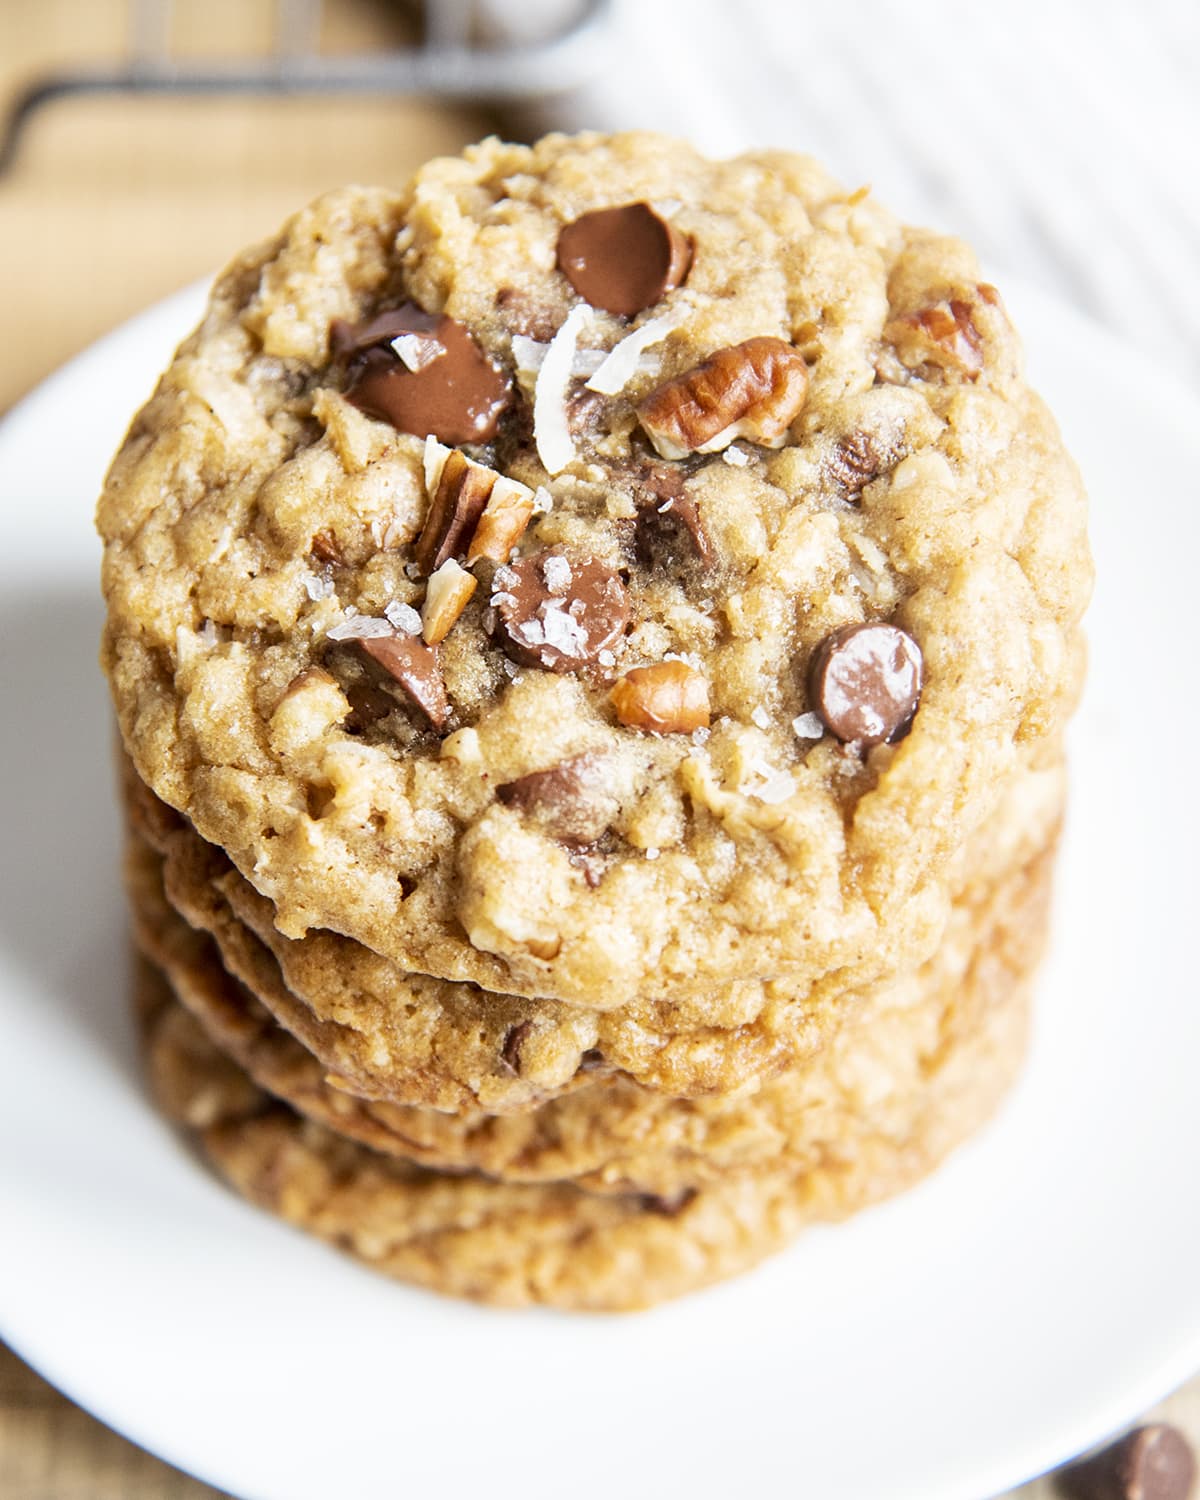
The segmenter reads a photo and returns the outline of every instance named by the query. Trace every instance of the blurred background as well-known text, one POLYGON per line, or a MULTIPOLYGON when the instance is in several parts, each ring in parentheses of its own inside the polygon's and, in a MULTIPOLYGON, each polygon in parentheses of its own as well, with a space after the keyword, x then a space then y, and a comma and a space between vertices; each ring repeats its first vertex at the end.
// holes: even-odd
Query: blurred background
MULTIPOLYGON (((1200 382, 1200 0, 921 0, 522 0, 102 0, 0 0, 0 112, 9 119, 0 154, 0 413, 81 347, 144 306, 218 266, 319 190, 351 180, 398 184, 419 162, 491 131, 526 139, 547 128, 650 126, 688 136, 715 155, 768 144, 814 151, 851 187, 867 183, 905 218, 961 233, 975 243, 995 280, 1016 273, 1100 322, 1173 375, 1200 382)), ((194 1500, 216 1494, 123 1443, 61 1398, 0 1345, 0 1500, 194 1500)), ((1192 1385, 1163 1409, 1200 1438, 1200 1386, 1192 1385)), ((1020 1491, 1023 1500, 1054 1494, 1045 1480, 1020 1491)))
POLYGON ((1193 154, 1200 128, 1200 3, 1186 0, 1004 0, 1000 3, 772 0, 262 0, 0 0, 0 103, 29 106, 0 171, 0 300, 7 343, 0 361, 0 410, 93 337, 157 297, 217 268, 235 248, 272 230, 290 209, 323 188, 346 181, 398 182, 421 160, 493 130, 519 138, 550 128, 650 126, 685 134, 714 154, 770 143, 815 151, 851 186, 866 183, 906 218, 960 231, 976 244, 996 278, 1013 271, 1058 294, 1193 381, 1200 377, 1200 184, 1193 154))

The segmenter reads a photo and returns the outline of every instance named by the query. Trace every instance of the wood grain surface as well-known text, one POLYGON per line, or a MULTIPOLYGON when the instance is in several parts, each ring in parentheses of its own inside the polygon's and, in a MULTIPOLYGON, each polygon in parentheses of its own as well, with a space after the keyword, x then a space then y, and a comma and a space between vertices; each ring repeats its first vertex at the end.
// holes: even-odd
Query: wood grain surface
MULTIPOLYGON (((399 182, 419 161, 440 151, 452 151, 496 125, 484 112, 441 107, 427 101, 84 100, 56 104, 33 122, 14 169, 0 181, 0 411, 92 339, 157 298, 219 266, 231 250, 273 230, 286 213, 321 189, 346 181, 399 182)), ((0 1344, 0 1500, 214 1500, 218 1492, 147 1455, 79 1410, 0 1344)), ((117 0, 38 0, 37 4, 0 3, 0 100, 47 67, 117 57, 127 36, 128 8, 117 0)), ((178 0, 176 41, 182 51, 227 56, 262 50, 270 40, 270 0, 178 0)), ((406 39, 397 7, 360 0, 340 0, 327 16, 325 44, 332 50, 399 45, 406 39)), ((1159 1409, 1200 1443, 1200 1384, 1198 1380, 1159 1409)), ((1056 1491, 1043 1479, 1016 1491, 1021 1500, 1048 1500, 1056 1491)))

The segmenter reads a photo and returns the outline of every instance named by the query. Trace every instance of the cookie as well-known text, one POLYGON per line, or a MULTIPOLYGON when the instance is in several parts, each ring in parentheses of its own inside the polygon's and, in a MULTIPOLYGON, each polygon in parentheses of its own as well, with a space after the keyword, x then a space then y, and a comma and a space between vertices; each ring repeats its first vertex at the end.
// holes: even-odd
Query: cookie
MULTIPOLYGON (((165 857, 163 877, 169 898, 186 919, 215 938, 224 963, 349 1092, 365 1097, 458 1112, 514 1113, 614 1070, 659 1093, 697 1098, 746 1090, 815 1054, 872 992, 896 978, 868 968, 828 976, 805 996, 789 996, 786 986, 740 985, 706 1002, 650 1003, 597 1014, 552 1002, 533 1003, 410 975, 350 940, 326 933, 288 940, 275 928, 273 908, 232 870, 224 856, 200 839, 133 780, 126 795, 134 827, 165 857)), ((985 905, 998 885, 1030 861, 1051 841, 1061 813, 1064 780, 1061 765, 1016 780, 990 821, 964 849, 950 883, 956 904, 969 911, 985 905)), ((926 923, 925 955, 943 930, 940 920, 926 923)), ((910 925, 915 940, 920 911, 914 910, 910 925)))
POLYGON ((597 1012, 772 982, 799 996, 837 972, 904 972, 932 945, 913 911, 947 911, 949 869, 1016 777, 1052 761, 1081 676, 1079 621, 1090 586, 1082 490, 1050 416, 1022 381, 1018 343, 999 296, 958 241, 906 228, 863 193, 847 194, 807 159, 767 152, 716 164, 665 138, 551 136, 531 148, 489 142, 428 166, 403 191, 347 190, 322 198, 218 280, 208 311, 133 424, 98 505, 108 614, 102 651, 124 740, 140 777, 270 901, 280 933, 338 932, 413 973, 597 1012), (613 210, 637 251, 613 260, 613 210))
POLYGON ((216 1045, 267 1091, 317 1122, 375 1149, 442 1170, 471 1170, 518 1182, 568 1181, 597 1192, 643 1192, 671 1201, 684 1192, 748 1172, 810 1170, 870 1128, 880 1139, 905 1140, 914 1111, 922 1111, 925 1080, 992 1026, 992 1009, 1005 1004, 1015 975, 1028 975, 1040 953, 1045 932, 1054 837, 1026 861, 956 906, 945 940, 922 969, 866 992, 852 1019, 818 1054, 751 1091, 693 1101, 671 1099, 623 1077, 592 1077, 585 1085, 520 1115, 451 1114, 364 1100, 331 1083, 317 1059, 277 1024, 252 993, 228 974, 211 939, 189 927, 167 902, 162 887, 162 860, 144 844, 132 841, 126 863, 138 942, 216 1045))
POLYGON ((473 1174, 440 1174, 370 1150, 302 1117, 261 1092, 173 998, 161 974, 148 964, 141 973, 143 1026, 152 1087, 162 1112, 184 1127, 207 1159, 238 1193, 390 1276, 448 1294, 511 1306, 541 1303, 574 1310, 615 1311, 649 1306, 749 1268, 815 1222, 839 1219, 915 1183, 990 1115, 1019 1067, 1026 1031, 1026 985, 1012 970, 995 996, 986 1027, 933 1069, 902 1141, 861 1130, 808 1172, 734 1173, 721 1183, 669 1201, 643 1194, 596 1194, 569 1184, 509 1184, 473 1174))

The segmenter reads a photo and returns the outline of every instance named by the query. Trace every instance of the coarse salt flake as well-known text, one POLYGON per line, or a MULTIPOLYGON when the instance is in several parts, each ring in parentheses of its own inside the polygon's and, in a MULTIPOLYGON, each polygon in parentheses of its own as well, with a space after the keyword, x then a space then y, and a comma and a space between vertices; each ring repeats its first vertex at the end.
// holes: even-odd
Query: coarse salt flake
POLYGON ((410 332, 399 335, 391 341, 391 348, 411 373, 418 373, 447 354, 446 347, 441 341, 430 335, 410 332))
POLYGON ((763 707, 760 705, 755 707, 751 714, 751 720, 757 727, 763 730, 769 729, 771 720, 769 716, 763 707))
POLYGON ((564 595, 570 586, 572 581, 572 572, 569 561, 563 556, 552 554, 545 559, 541 569, 545 585, 549 592, 554 595, 564 595))
POLYGON ((803 739, 821 739, 825 732, 824 725, 819 715, 814 712, 809 712, 792 719, 792 728, 797 737, 803 739))
POLYGON ((416 609, 409 605, 398 601, 391 601, 384 608, 384 616, 396 630, 409 635, 418 635, 421 630, 421 618, 416 609))
POLYGON ((750 455, 744 450, 735 446, 730 446, 723 451, 722 458, 725 463, 735 467, 746 467, 750 462, 750 455))
POLYGON ((394 635, 394 628, 386 618, 371 617, 354 613, 332 627, 327 632, 327 637, 335 641, 369 639, 394 635))
POLYGON ((328 574, 307 574, 303 580, 303 585, 308 598, 315 602, 332 596, 334 592, 333 578, 328 574))

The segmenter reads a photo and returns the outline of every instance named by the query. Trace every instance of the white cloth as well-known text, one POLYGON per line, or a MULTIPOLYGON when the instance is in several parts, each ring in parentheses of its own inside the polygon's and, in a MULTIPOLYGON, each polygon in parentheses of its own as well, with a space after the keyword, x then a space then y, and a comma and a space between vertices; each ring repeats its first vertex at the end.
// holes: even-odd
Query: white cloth
MULTIPOLYGON (((656 128, 682 135, 717 155, 770 145, 813 151, 848 185, 867 183, 904 218, 964 235, 998 278, 1009 268, 1065 298, 1189 377, 1200 381, 1200 179, 1195 154, 1200 135, 1200 0, 762 0, 621 0, 615 45, 600 75, 581 91, 542 102, 535 111, 537 128, 656 128)), ((489 0, 492 12, 520 0, 489 0)))

